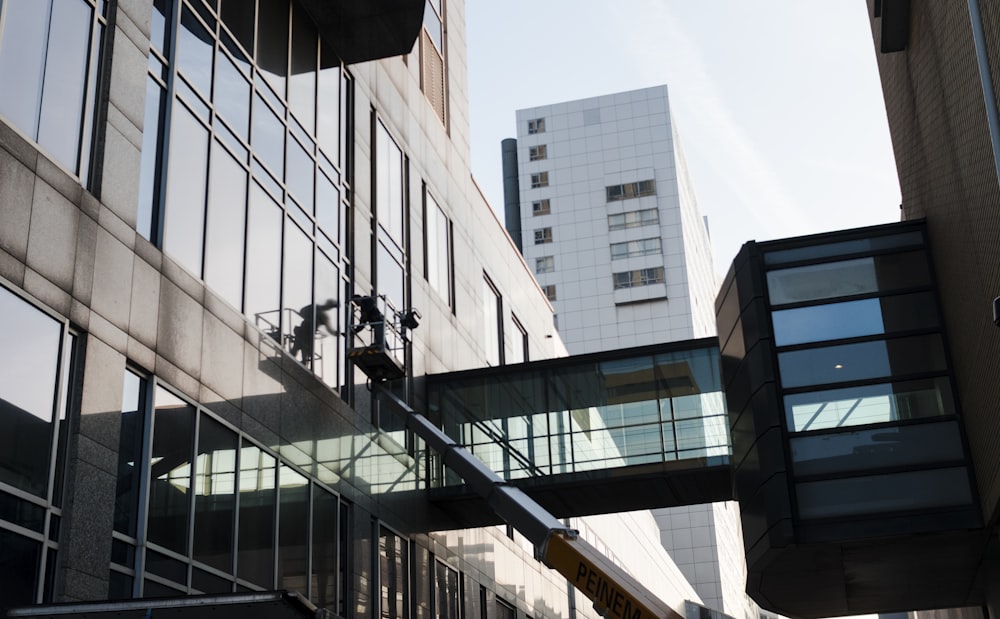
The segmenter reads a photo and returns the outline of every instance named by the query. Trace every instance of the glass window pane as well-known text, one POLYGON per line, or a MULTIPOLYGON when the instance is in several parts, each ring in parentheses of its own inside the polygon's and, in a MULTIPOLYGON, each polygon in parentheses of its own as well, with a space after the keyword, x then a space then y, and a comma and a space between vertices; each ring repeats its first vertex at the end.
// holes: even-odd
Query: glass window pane
POLYGON ((336 496, 316 486, 313 508, 312 570, 311 593, 311 601, 321 608, 337 609, 337 593, 338 527, 339 501, 336 496))
POLYGON ((85 91, 87 79, 87 64, 92 18, 92 7, 81 0, 62 0, 54 3, 47 51, 38 141, 47 150, 61 163, 74 173, 78 167, 85 91))
POLYGON ((282 97, 285 93, 285 83, 288 67, 289 3, 285 0, 259 0, 257 28, 258 32, 257 49, 256 57, 258 66, 267 80, 282 97))
POLYGON ((138 463, 142 460, 142 445, 145 415, 146 382, 131 372, 126 371, 124 377, 121 425, 119 434, 118 465, 115 506, 114 529, 132 537, 136 536, 140 480, 138 463))
POLYGON ((149 541, 179 553, 187 554, 187 545, 191 468, 193 441, 194 408, 164 389, 156 387, 153 440, 150 462, 150 479, 147 536, 149 541))
POLYGON ((317 174, 316 219, 319 226, 328 237, 336 242, 340 243, 340 215, 341 211, 340 198, 340 193, 337 187, 329 180, 325 174, 317 174))
POLYGON ((379 535, 380 605, 380 618, 385 619, 407 619, 409 606, 408 573, 409 562, 408 557, 408 548, 406 540, 381 526, 379 535))
POLYGON ((789 431, 797 432, 909 419, 914 419, 954 414, 954 401, 947 377, 930 379, 854 387, 790 395, 785 395, 783 399, 789 431))
POLYGON ((39 572, 41 563, 42 549, 41 543, 21 536, 12 532, 0 529, 0 546, 3 550, 3 561, 0 561, 0 598, 6 606, 14 606, 34 604, 36 600, 36 592, 39 585, 39 572))
POLYGON ((309 484, 307 479, 286 465, 280 465, 279 488, 279 523, 277 588, 282 589, 306 592, 308 584, 308 553, 309 509, 309 484))
POLYGON ((312 294, 312 272, 313 244, 306 234, 297 226, 288 221, 285 230, 283 285, 283 332, 290 335, 290 351, 293 357, 301 355, 302 362, 308 364, 312 355, 312 345, 315 328, 312 294))
POLYGON ((320 146, 329 158, 335 163, 339 163, 340 142, 340 94, 341 74, 339 60, 334 52, 325 45, 322 45, 322 68, 318 76, 317 135, 320 146))
POLYGON ((880 334, 915 329, 930 328, 940 325, 934 296, 929 292, 837 303, 772 312, 775 334, 775 344, 779 346, 880 334))
POLYGON ((176 63, 178 68, 192 85, 196 88, 206 100, 211 96, 213 49, 215 38, 195 16, 195 14, 184 5, 181 16, 181 22, 177 37, 176 63))
POLYGON ((203 413, 200 418, 198 446, 194 483, 195 511, 193 558, 227 573, 232 573, 236 480, 236 457, 238 437, 235 433, 203 413))
POLYGON ((930 284, 930 273, 925 252, 907 252, 896 254, 825 263, 771 271, 766 274, 771 305, 776 305, 871 293, 915 286, 925 286, 930 284))
POLYGON ((388 247, 380 240, 378 247, 378 289, 380 293, 385 295, 394 308, 398 310, 404 308, 404 273, 403 266, 398 262, 388 247))
POLYGON ((280 332, 279 301, 281 278, 281 257, 283 212, 258 184, 254 183, 251 186, 247 232, 246 304, 245 313, 254 319, 256 326, 277 339, 280 332))
POLYGON ((491 365, 500 365, 501 361, 500 356, 499 315, 500 296, 489 282, 484 279, 483 286, 483 346, 487 363, 491 365))
POLYGON ((938 469, 800 483, 795 484, 800 518, 804 519, 836 517, 908 510, 964 506, 972 504, 972 495, 966 468, 957 468, 938 469))
POLYGON ((165 90, 151 77, 147 77, 143 135, 142 142, 141 165, 138 212, 137 217, 137 231, 148 240, 154 240, 158 223, 154 217, 159 199, 158 195, 161 178, 159 167, 161 159, 162 143, 161 129, 165 111, 165 90))
POLYGON ((941 337, 935 334, 926 336, 899 338, 891 340, 867 342, 779 353, 778 357, 782 386, 786 388, 834 383, 873 378, 897 376, 920 372, 940 372, 947 369, 941 337))
POLYGON ((206 284, 235 308, 241 309, 243 294, 244 227, 245 222, 247 171, 217 142, 213 142, 207 217, 204 277, 206 284))
POLYGON ((237 577, 268 589, 274 587, 275 520, 276 498, 276 459, 255 446, 245 443, 240 452, 238 558, 237 577))
POLYGON ((248 131, 249 127, 250 96, 251 90, 250 84, 225 53, 220 50, 216 55, 217 59, 213 100, 217 111, 244 141, 249 141, 248 131))
POLYGON ((292 38, 291 61, 288 98, 292 111, 306 129, 312 134, 315 129, 315 117, 318 39, 316 28, 306 12, 294 6, 292 25, 292 38))
POLYGON ((287 182, 288 189, 306 213, 313 214, 314 210, 313 193, 315 163, 300 143, 288 133, 287 144, 288 149, 287 182))
POLYGON ((321 254, 317 254, 315 288, 316 307, 314 337, 313 371, 330 386, 335 388, 341 385, 339 352, 342 348, 339 325, 344 324, 340 302, 340 277, 338 268, 321 254))
POLYGON ((376 148, 376 182, 377 217, 379 223, 400 248, 403 244, 403 163, 402 152, 380 121, 377 125, 376 148))
POLYGON ((254 98, 251 141, 254 153, 261 161, 267 165, 271 172, 279 178, 284 177, 284 157, 285 133, 284 126, 281 120, 266 104, 260 94, 256 94, 254 98))
POLYGON ((0 316, 4 317, 5 327, 0 333, 0 394, 0 480, 17 488, 41 497, 47 496, 53 436, 53 421, 57 376, 60 363, 59 349, 62 326, 57 322, 0 286, 0 316))
POLYGON ((164 250, 197 277, 202 277, 202 248, 205 212, 205 195, 207 182, 208 134, 206 129, 182 104, 175 100, 171 125, 163 242, 164 250))
POLYGON ((3 31, 0 35, 0 83, 3 87, 0 91, 0 113, 29 136, 35 137, 37 128, 37 116, 41 94, 44 58, 47 40, 50 2, 35 0, 5 0, 3 31))
POLYGON ((242 0, 226 0, 222 2, 221 13, 222 23, 231 31, 238 42, 248 51, 253 51, 254 29, 254 11, 247 9, 246 3, 242 0))
POLYGON ((784 250, 767 252, 764 257, 765 265, 778 264, 843 255, 900 247, 915 246, 922 245, 923 241, 922 234, 918 231, 893 235, 869 238, 784 250))
POLYGON ((950 422, 900 426, 881 426, 875 429, 795 437, 790 440, 794 472, 797 477, 809 475, 824 475, 899 467, 905 469, 914 469, 922 465, 960 462, 965 458, 957 422, 950 422))

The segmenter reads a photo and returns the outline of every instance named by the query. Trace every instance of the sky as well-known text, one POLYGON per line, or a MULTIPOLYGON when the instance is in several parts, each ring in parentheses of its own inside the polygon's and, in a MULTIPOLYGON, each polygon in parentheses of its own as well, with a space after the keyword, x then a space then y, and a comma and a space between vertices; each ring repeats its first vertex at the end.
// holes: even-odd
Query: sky
POLYGON ((865 0, 827 2, 644 0, 466 0, 470 111, 473 175, 502 220, 503 201, 500 141, 516 135, 515 110, 663 84, 669 85, 671 107, 701 212, 708 217, 717 273, 724 274, 741 245, 748 240, 765 240, 898 221, 900 197, 865 0))

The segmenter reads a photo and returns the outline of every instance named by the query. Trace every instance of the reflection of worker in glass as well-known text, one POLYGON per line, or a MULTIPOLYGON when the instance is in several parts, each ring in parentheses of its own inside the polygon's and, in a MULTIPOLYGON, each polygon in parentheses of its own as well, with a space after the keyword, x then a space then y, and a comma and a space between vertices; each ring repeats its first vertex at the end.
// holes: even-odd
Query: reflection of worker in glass
POLYGON ((384 316, 378 308, 376 299, 371 296, 364 296, 356 295, 352 297, 352 302, 359 307, 359 320, 358 324, 354 326, 354 332, 358 334, 364 327, 368 326, 372 329, 373 337, 372 344, 379 346, 384 346, 384 316))
POLYGON ((302 362, 307 362, 313 357, 314 347, 314 335, 322 325, 330 335, 336 335, 338 331, 331 320, 331 311, 339 304, 333 299, 329 299, 321 305, 307 305, 300 309, 298 313, 302 318, 302 322, 297 326, 293 328, 292 346, 290 352, 293 357, 301 352, 302 362))

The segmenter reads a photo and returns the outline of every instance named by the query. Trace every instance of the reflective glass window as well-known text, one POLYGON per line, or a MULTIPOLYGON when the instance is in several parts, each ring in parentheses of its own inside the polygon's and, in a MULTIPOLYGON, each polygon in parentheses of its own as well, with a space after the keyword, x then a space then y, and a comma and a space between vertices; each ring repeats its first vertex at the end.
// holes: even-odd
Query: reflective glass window
POLYGON ((316 219, 317 223, 324 234, 335 242, 341 242, 340 233, 340 219, 341 213, 340 192, 331 180, 324 173, 318 173, 317 178, 316 211, 316 219))
POLYGON ((191 491, 191 460, 193 445, 194 408, 161 387, 156 387, 154 403, 153 434, 149 475, 149 495, 147 537, 149 541, 179 553, 187 554, 188 525, 191 491))
POLYGON ((317 254, 316 267, 315 290, 316 307, 314 336, 313 371, 332 387, 342 385, 339 352, 341 350, 340 325, 344 323, 339 302, 341 285, 339 272, 335 264, 321 254, 317 254))
POLYGON ((315 26, 306 12, 295 6, 292 22, 291 64, 288 88, 288 100, 292 111, 306 129, 313 133, 315 126, 316 82, 317 76, 318 36, 315 26))
POLYGON ((265 588, 273 588, 274 582, 276 490, 276 459, 254 445, 245 442, 240 450, 238 487, 239 495, 239 517, 237 577, 265 588))
POLYGON ((432 287, 445 301, 450 303, 451 295, 451 249, 449 229, 449 220, 429 192, 426 196, 426 245, 427 277, 432 287))
POLYGON ((36 133, 48 31, 48 24, 51 2, 35 0, 5 0, 3 31, 0 35, 0 81, 4 86, 0 94, 0 113, 26 133, 33 137, 36 133))
POLYGON ((114 525, 114 530, 135 538, 137 528, 140 476, 140 470, 135 464, 142 462, 142 445, 146 406, 146 381, 130 371, 126 371, 124 376, 122 413, 119 437, 114 525))
POLYGON ((177 67, 189 82, 207 99, 211 94, 214 35, 198 19, 195 13, 185 5, 182 10, 180 27, 176 38, 177 42, 176 59, 177 67))
POLYGON ((967 470, 962 467, 934 469, 809 482, 795 483, 799 514, 802 519, 827 518, 910 510, 964 506, 972 504, 972 494, 967 470))
POLYGON ((892 421, 950 415, 955 413, 953 397, 948 378, 938 378, 842 388, 783 396, 787 423, 790 431, 797 432, 892 421))
POLYGON ((911 469, 930 464, 948 464, 964 461, 964 456, 959 428, 956 420, 939 423, 896 426, 881 426, 875 429, 802 436, 791 438, 790 445, 794 471, 797 477, 808 475, 827 475, 898 467, 904 469, 911 469))
POLYGON ((379 536, 379 560, 380 618, 385 619, 407 619, 409 615, 409 562, 407 541, 384 527, 380 527, 379 536))
POLYGON ((313 214, 314 206, 314 177, 315 163, 305 148, 289 134, 287 140, 287 152, 288 160, 286 181, 289 190, 293 195, 296 201, 306 213, 313 214))
POLYGON ((779 264, 816 259, 895 248, 918 246, 923 243, 922 234, 918 231, 893 235, 851 240, 792 249, 766 252, 764 256, 765 264, 779 264))
POLYGON ((306 365, 311 361, 313 340, 316 327, 312 297, 313 244, 303 231, 289 221, 285 228, 283 284, 283 298, 284 310, 282 318, 287 324, 282 330, 291 336, 290 351, 293 357, 299 356, 306 365))
POLYGON ((340 64, 335 55, 327 46, 322 45, 322 67, 318 75, 317 90, 317 135, 320 146, 327 155, 335 163, 339 163, 340 141, 340 101, 341 75, 340 64))
POLYGON ((258 0, 257 49, 256 58, 258 67, 271 85, 280 95, 285 96, 285 84, 288 68, 289 4, 286 0, 258 0))
POLYGON ((0 546, 3 550, 3 561, 0 561, 0 598, 6 606, 30 605, 36 602, 35 596, 39 583, 39 567, 41 563, 42 543, 0 528, 0 546))
POLYGON ((213 99, 217 111, 238 136, 245 141, 249 141, 249 117, 251 97, 251 88, 250 84, 233 62, 221 49, 217 54, 217 58, 213 99))
POLYGON ((63 0, 54 3, 49 33, 38 136, 39 143, 71 170, 77 171, 88 74, 88 52, 91 42, 92 6, 80 0, 72 1, 63 0))
POLYGON ((312 517, 313 527, 312 550, 311 600, 320 608, 337 609, 338 571, 338 533, 339 499, 334 495, 319 487, 315 487, 312 517))
POLYGON ((0 286, 0 313, 6 324, 0 335, 0 398, 0 482, 41 497, 47 497, 52 453, 57 379, 61 361, 60 348, 62 325, 0 286))
POLYGON ((277 588, 305 592, 309 583, 308 563, 309 551, 309 483, 307 479, 286 465, 281 464, 279 476, 279 520, 278 543, 278 564, 277 588))
POLYGON ((812 306, 772 312, 775 344, 781 346, 872 335, 935 327, 940 325, 933 294, 927 292, 812 306))
POLYGON ((777 305, 888 291, 904 288, 930 285, 930 273, 925 252, 905 252, 886 255, 833 262, 769 271, 767 275, 767 284, 771 305, 777 305))
POLYGON ((208 131, 180 102, 175 100, 171 126, 163 241, 163 249, 198 278, 202 272, 202 249, 205 215, 205 202, 208 166, 208 131))
POLYGON ((500 342, 502 341, 501 336, 500 310, 501 299, 499 294, 488 279, 484 279, 483 284, 483 346, 487 362, 491 365, 498 365, 502 364, 500 342))
POLYGON ((208 209, 206 231, 204 281, 235 308, 241 309, 243 294, 243 271, 247 172, 218 142, 214 141, 209 179, 208 209))
POLYGON ((254 48, 253 43, 254 39, 255 15, 253 10, 248 10, 247 3, 243 0, 223 0, 220 15, 224 25, 230 30, 237 41, 242 45, 243 49, 252 52, 254 48))
POLYGON ((894 376, 900 376, 920 372, 941 372, 946 370, 944 349, 940 335, 910 337, 842 345, 779 353, 778 357, 780 373, 783 387, 788 388, 894 376))
POLYGON ((434 599, 435 619, 460 619, 459 573, 440 561, 435 561, 434 566, 435 571, 434 578, 434 599))
POLYGON ((231 573, 233 568, 234 526, 236 489, 236 461, 238 438, 235 433, 205 414, 200 414, 194 483, 195 512, 193 558, 225 572, 231 573))
POLYGON ((385 295, 389 301, 397 309, 404 309, 404 268, 397 259, 392 250, 386 247, 386 242, 379 241, 378 246, 378 288, 381 294, 385 295))
POLYGON ((404 209, 403 180, 403 161, 402 152, 381 122, 378 122, 376 132, 376 194, 378 222, 400 248, 403 244, 404 209))
POLYGON ((161 122, 165 113, 166 93, 162 86, 152 77, 147 77, 145 106, 140 171, 139 203, 137 217, 137 232, 149 241, 155 241, 159 222, 155 220, 155 206, 159 201, 159 189, 161 180, 160 165, 163 139, 161 122))
POLYGON ((251 143, 255 156, 267 166, 274 175, 280 178, 284 176, 284 157, 285 135, 284 125, 281 120, 264 101, 258 92, 254 97, 251 143))
POLYGON ((281 257, 283 213, 281 209, 258 184, 252 182, 251 186, 247 230, 246 301, 245 312, 255 323, 257 327, 277 337, 280 329, 279 306, 281 275, 281 257))

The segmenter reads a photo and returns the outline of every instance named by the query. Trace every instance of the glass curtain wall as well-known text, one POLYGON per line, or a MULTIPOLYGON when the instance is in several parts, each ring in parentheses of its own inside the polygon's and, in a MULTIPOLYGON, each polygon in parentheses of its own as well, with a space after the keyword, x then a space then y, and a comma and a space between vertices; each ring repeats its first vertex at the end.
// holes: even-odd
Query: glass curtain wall
POLYGON ((99 64, 106 20, 106 2, 102 0, 4 0, 0 5, 0 94, 0 117, 39 145, 46 154, 69 172, 78 176, 89 186, 87 179, 90 170, 99 64))
POLYGON ((257 590, 286 589, 301 592, 319 607, 341 612, 345 606, 350 538, 345 536, 350 504, 289 463, 196 405, 181 399, 153 379, 128 371, 125 376, 115 512, 109 598, 123 598, 257 590))
POLYGON ((968 505, 974 500, 951 381, 942 324, 923 234, 918 231, 765 252, 766 280, 793 471, 797 509, 802 519, 832 518, 881 512, 945 508, 968 505))
POLYGON ((59 526, 62 515, 62 494, 68 417, 73 407, 70 390, 76 336, 69 331, 67 322, 53 318, 5 288, 0 287, 0 316, 4 317, 5 328, 0 333, 0 440, 0 550, 0 599, 6 607, 52 601, 59 526))
POLYGON ((349 186, 345 143, 348 139, 350 78, 335 55, 324 45, 308 15, 288 0, 225 0, 209 3, 198 0, 155 0, 152 21, 137 229, 288 350, 291 355, 333 387, 343 385, 343 292, 346 288, 345 221, 349 186))

